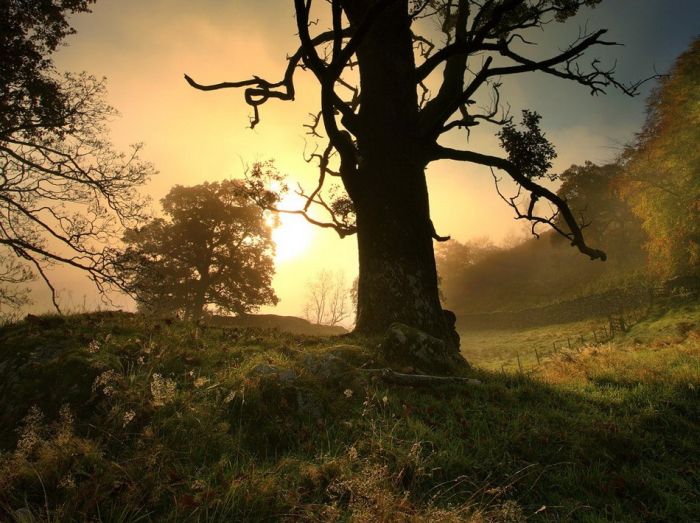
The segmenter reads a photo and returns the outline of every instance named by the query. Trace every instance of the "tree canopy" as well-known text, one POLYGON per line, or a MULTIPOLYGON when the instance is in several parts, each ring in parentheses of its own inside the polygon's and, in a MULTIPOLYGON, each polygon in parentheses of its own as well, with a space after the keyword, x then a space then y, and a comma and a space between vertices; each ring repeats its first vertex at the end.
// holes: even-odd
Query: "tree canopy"
POLYGON ((646 122, 635 143, 626 150, 622 158, 623 172, 618 189, 640 219, 648 236, 647 248, 652 268, 657 275, 668 276, 693 273, 697 274, 700 267, 700 39, 696 38, 689 48, 675 62, 668 76, 662 78, 648 99, 646 122))
POLYGON ((60 263, 85 270, 101 290, 106 285, 120 285, 111 268, 114 250, 110 245, 122 226, 143 218, 145 214, 144 201, 136 191, 154 171, 151 165, 139 159, 140 145, 136 145, 127 153, 117 151, 110 142, 107 123, 117 113, 105 100, 105 82, 87 74, 57 73, 51 55, 73 31, 68 21, 69 14, 88 10, 92 0, 50 0, 39 2, 8 0, 0 6, 0 244, 4 249, 3 257, 14 255, 26 263, 3 262, 14 280, 25 279, 27 265, 40 274, 52 291, 54 305, 58 308, 55 290, 45 270, 53 264, 60 263))
POLYGON ((127 247, 117 263, 128 289, 136 298, 141 307, 147 310, 170 313, 181 312, 191 319, 200 318, 208 306, 212 306, 218 311, 237 314, 250 312, 265 304, 277 304, 277 299, 271 286, 274 269, 271 230, 260 208, 249 201, 239 181, 227 180, 222 182, 206 183, 189 187, 175 186, 161 201, 165 218, 155 218, 142 227, 127 230, 123 238, 127 247))
POLYGON ((87 11, 94 0, 43 0, 39 2, 23 0, 4 0, 0 6, 0 128, 4 134, 17 129, 33 129, 46 121, 54 122, 60 119, 70 102, 63 91, 60 78, 56 76, 51 56, 67 37, 75 32, 68 22, 68 15, 87 11))

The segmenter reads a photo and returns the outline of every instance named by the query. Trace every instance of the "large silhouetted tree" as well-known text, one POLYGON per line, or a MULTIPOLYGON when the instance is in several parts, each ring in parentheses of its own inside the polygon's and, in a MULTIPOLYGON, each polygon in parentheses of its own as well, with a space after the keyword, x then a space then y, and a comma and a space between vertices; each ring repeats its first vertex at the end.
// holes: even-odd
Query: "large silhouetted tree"
POLYGON ((564 200, 538 182, 546 173, 554 153, 539 128, 539 115, 525 110, 521 129, 501 109, 499 88, 504 78, 534 71, 580 84, 596 94, 613 85, 632 95, 637 85, 622 86, 597 59, 583 65, 581 58, 588 48, 611 44, 602 39, 605 31, 579 32, 565 48, 543 58, 528 46, 549 23, 561 22, 576 14, 581 7, 596 5, 600 0, 334 0, 326 1, 294 0, 299 47, 289 55, 287 68, 281 80, 269 81, 256 76, 246 80, 204 85, 186 76, 191 85, 204 91, 243 87, 246 101, 253 109, 252 127, 260 121, 260 106, 271 100, 294 100, 295 94, 294 78, 300 69, 311 71, 321 87, 321 108, 307 128, 317 137, 324 130, 329 143, 311 156, 320 161, 319 187, 307 194, 309 205, 317 204, 329 211, 348 208, 322 198, 320 189, 330 177, 340 179, 355 212, 356 222, 330 220, 323 225, 336 228, 341 236, 357 232, 359 256, 359 297, 356 330, 366 333, 382 332, 392 321, 412 325, 441 338, 456 349, 448 315, 444 314, 440 304, 432 241, 438 238, 430 216, 425 170, 428 163, 446 159, 482 165, 502 171, 520 186, 523 199, 508 199, 520 218, 555 227, 579 250, 594 259, 605 259, 604 253, 586 245, 580 225, 564 200), (451 130, 471 131, 479 123, 490 123, 503 128, 499 135, 505 153, 503 157, 442 146, 439 139, 451 130), (481 90, 492 94, 492 106, 480 110, 475 101, 481 90), (565 226, 559 228, 552 215, 539 213, 542 207, 562 216, 565 226), (551 205, 535 205, 539 199, 551 205), (331 29, 321 30, 325 21, 331 29))
POLYGON ((273 250, 270 227, 266 222, 261 209, 248 200, 240 182, 224 181, 187 187, 175 186, 161 201, 166 218, 157 218, 139 228, 127 230, 123 238, 127 248, 118 261, 120 273, 130 291, 144 309, 159 312, 183 312, 189 319, 199 319, 208 305, 227 313, 245 313, 255 310, 261 305, 278 303, 270 282, 274 273, 273 250))
POLYGON ((144 205, 136 190, 154 170, 138 158, 140 146, 135 146, 127 154, 115 150, 108 138, 107 123, 117 112, 106 103, 104 82, 86 74, 59 74, 55 69, 51 55, 73 31, 68 21, 70 14, 86 11, 93 0, 50 0, 40 1, 4 0, 0 6, 0 264, 5 270, 5 281, 11 284, 27 280, 27 265, 42 276, 50 288, 57 309, 56 295, 46 270, 51 264, 60 263, 84 270, 100 288, 107 284, 120 285, 110 265, 114 251, 108 246, 123 225, 143 217, 144 205))

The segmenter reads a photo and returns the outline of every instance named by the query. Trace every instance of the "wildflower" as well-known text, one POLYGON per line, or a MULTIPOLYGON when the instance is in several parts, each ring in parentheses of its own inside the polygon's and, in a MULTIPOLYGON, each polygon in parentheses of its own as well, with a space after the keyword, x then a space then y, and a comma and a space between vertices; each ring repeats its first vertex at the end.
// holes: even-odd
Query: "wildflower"
POLYGON ((61 488, 68 490, 74 489, 76 486, 76 484, 72 474, 68 473, 66 476, 62 477, 58 483, 58 487, 61 488))
POLYGON ((382 402, 385 406, 387 405, 389 400, 387 396, 386 395, 382 398, 382 402))
POLYGON ((353 396, 353 390, 351 389, 346 389, 343 394, 344 394, 345 397, 349 399, 353 396))
POLYGON ((59 414, 59 423, 56 436, 59 443, 65 443, 69 441, 73 435, 73 431, 74 417, 67 404, 63 404, 60 409, 59 414))
POLYGON ((228 395, 223 400, 225 404, 227 404, 234 400, 236 396, 236 391, 230 391, 228 395))
POLYGON ((134 411, 132 410, 128 410, 130 411, 126 411, 123 415, 123 425, 121 426, 125 427, 134 419, 136 415, 134 411))
POLYGON ((109 370, 102 372, 95 380, 92 386, 92 391, 96 392, 101 389, 103 393, 107 396, 113 396, 116 392, 114 385, 117 381, 118 377, 116 373, 113 369, 109 369, 109 370))
POLYGON ((89 343, 88 348, 88 352, 92 354, 95 354, 99 352, 100 348, 99 342, 94 339, 89 343))
POLYGON ((359 455, 359 454, 357 450, 354 446, 351 446, 348 451, 348 456, 351 461, 356 461, 359 455))
POLYGON ((164 378, 159 373, 154 373, 152 377, 151 386, 150 386, 153 399, 153 406, 162 406, 171 401, 174 397, 176 387, 176 383, 172 379, 164 378))
POLYGON ((19 436, 17 444, 17 454, 25 456, 30 454, 43 440, 42 434, 44 430, 44 416, 40 409, 34 404, 22 421, 22 427, 19 431, 19 436))
POLYGON ((421 442, 414 442, 409 452, 409 457, 416 459, 419 457, 422 450, 422 446, 421 442))
POLYGON ((197 388, 201 388, 209 382, 209 379, 205 377, 198 377, 194 382, 194 386, 197 388))

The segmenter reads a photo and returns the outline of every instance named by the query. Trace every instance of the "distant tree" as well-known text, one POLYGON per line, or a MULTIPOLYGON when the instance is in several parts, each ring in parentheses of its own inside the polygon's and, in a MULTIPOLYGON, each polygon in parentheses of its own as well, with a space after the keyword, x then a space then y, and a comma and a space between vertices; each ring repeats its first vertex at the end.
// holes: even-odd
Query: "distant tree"
MULTIPOLYGON (((436 250, 436 259, 447 306, 461 312, 489 311, 503 309, 521 309, 553 302, 626 284, 643 276, 646 263, 646 255, 643 247, 646 237, 639 219, 615 191, 622 169, 616 163, 599 166, 587 161, 583 166, 572 165, 557 177, 562 182, 556 194, 567 202, 589 239, 604 249, 610 262, 603 264, 591 264, 571 251, 563 237, 548 230, 539 235, 539 240, 531 238, 498 248, 492 246, 478 250, 479 242, 464 245, 451 241, 441 244, 436 250)), ((564 226, 560 217, 553 221, 555 227, 564 226)))
POLYGON ((465 275, 469 268, 483 259, 487 255, 497 249, 488 238, 479 238, 474 240, 463 243, 453 239, 438 244, 435 249, 435 256, 440 285, 440 290, 446 306, 458 303, 461 296, 464 292, 462 285, 465 275))
POLYGON ((161 201, 165 218, 154 219, 142 227, 127 230, 123 238, 127 248, 118 260, 120 274, 129 290, 143 309, 165 312, 181 311, 190 319, 199 319, 209 305, 220 312, 237 314, 250 312, 265 304, 276 304, 278 300, 271 286, 274 269, 271 231, 261 209, 247 199, 239 181, 228 180, 189 187, 175 186, 161 201))
POLYGON ((547 209, 553 208, 564 218, 566 229, 559 228, 573 246, 593 259, 605 259, 604 253, 587 245, 578 222, 565 201, 538 181, 546 174, 553 152, 539 126, 539 116, 530 110, 523 113, 523 130, 516 128, 502 105, 499 90, 504 80, 523 74, 538 73, 578 83, 597 95, 612 86, 634 95, 638 84, 625 86, 614 80, 613 69, 603 67, 598 59, 584 65, 581 58, 592 48, 612 43, 604 39, 605 30, 576 32, 573 40, 548 56, 531 46, 552 23, 566 21, 584 7, 599 4, 598 0, 333 0, 322 2, 294 0, 299 47, 291 52, 282 79, 270 81, 259 76, 207 85, 186 77, 191 86, 206 91, 233 88, 243 88, 246 102, 253 108, 252 127, 260 122, 260 108, 270 100, 295 100, 295 77, 300 70, 311 72, 320 87, 320 107, 307 127, 312 135, 328 139, 310 158, 319 162, 318 186, 306 194, 309 204, 300 212, 316 223, 322 221, 306 213, 312 206, 331 213, 322 226, 335 228, 341 236, 358 234, 359 270, 357 332, 382 333, 392 322, 401 321, 443 339, 448 350, 457 352, 455 332, 440 303, 432 240, 441 240, 431 220, 425 169, 432 162, 447 160, 483 165, 503 173, 521 187, 521 198, 505 198, 520 218, 547 226, 554 221, 547 209), (488 124, 504 130, 499 135, 505 153, 499 156, 445 146, 445 136, 463 132, 462 138, 488 124), (322 195, 324 184, 334 178, 342 183, 346 193, 336 207, 322 195), (348 201, 357 219, 346 223, 348 201), (478 101, 490 96, 493 103, 482 106, 478 101), (536 201, 551 204, 535 206, 536 201))
POLYGON ((304 307, 305 318, 313 324, 335 326, 351 316, 351 309, 348 303, 352 291, 346 286, 344 276, 341 272, 336 273, 323 269, 307 285, 307 300, 304 307))
POLYGON ((617 164, 597 165, 591 162, 585 162, 582 166, 573 165, 558 176, 562 183, 557 194, 568 202, 570 207, 577 215, 589 238, 605 249, 611 264, 616 266, 612 270, 641 270, 646 262, 643 246, 648 237, 642 229, 639 217, 635 215, 628 203, 621 198, 616 189, 623 173, 622 168, 617 164))
POLYGON ((137 188, 154 172, 150 165, 139 160, 139 144, 126 154, 116 151, 108 139, 107 123, 117 112, 105 102, 104 82, 86 74, 60 74, 55 70, 51 55, 73 31, 68 22, 69 14, 86 11, 93 0, 50 0, 33 2, 24 0, 4 0, 0 5, 0 244, 2 258, 17 257, 41 275, 52 292, 54 305, 58 308, 55 290, 45 270, 53 264, 59 263, 85 270, 101 290, 106 285, 121 285, 112 270, 113 249, 108 246, 120 232, 122 226, 144 217, 144 200, 137 195, 137 188))
POLYGON ((691 44, 690 48, 677 58, 667 77, 663 78, 648 99, 646 122, 635 143, 626 150, 622 158, 623 172, 619 185, 620 192, 641 220, 648 237, 647 248, 652 268, 656 274, 666 277, 700 272, 700 36, 691 44))

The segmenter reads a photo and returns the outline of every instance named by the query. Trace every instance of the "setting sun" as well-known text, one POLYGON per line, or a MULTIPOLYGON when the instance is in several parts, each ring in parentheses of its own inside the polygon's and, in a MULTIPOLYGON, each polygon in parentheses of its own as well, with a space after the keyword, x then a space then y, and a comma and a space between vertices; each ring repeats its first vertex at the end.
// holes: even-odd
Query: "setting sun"
MULTIPOLYGON (((276 262, 283 262, 297 257, 301 255, 307 250, 311 243, 313 238, 314 232, 313 226, 309 223, 300 215, 286 214, 281 213, 278 217, 278 226, 272 231, 272 238, 275 244, 276 250, 275 258, 276 262)), ((302 197, 295 194, 289 194, 280 202, 280 208, 290 210, 302 209, 305 201, 302 197)))

